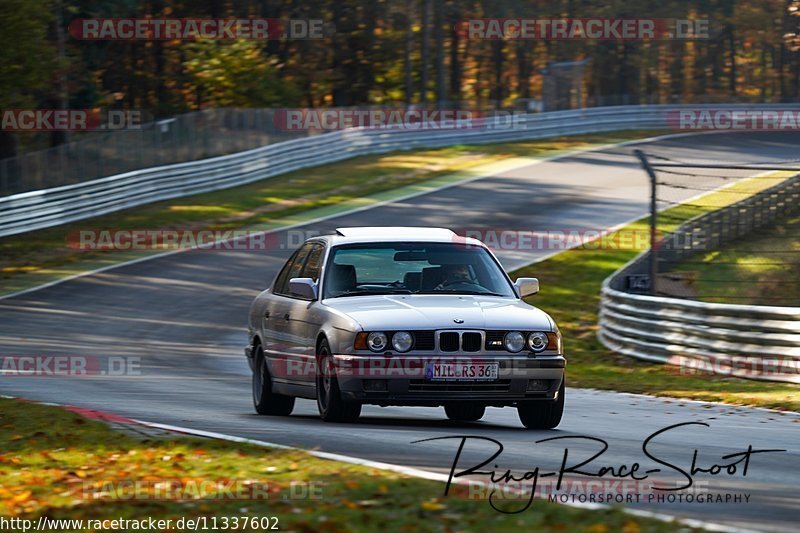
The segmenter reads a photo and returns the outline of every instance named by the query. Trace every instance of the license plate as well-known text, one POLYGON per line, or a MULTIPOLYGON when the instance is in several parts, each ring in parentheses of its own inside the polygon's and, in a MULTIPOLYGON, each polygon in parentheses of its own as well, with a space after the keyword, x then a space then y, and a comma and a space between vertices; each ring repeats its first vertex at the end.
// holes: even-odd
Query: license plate
POLYGON ((426 379, 430 381, 475 381, 496 380, 498 377, 498 363, 429 363, 426 367, 426 379))

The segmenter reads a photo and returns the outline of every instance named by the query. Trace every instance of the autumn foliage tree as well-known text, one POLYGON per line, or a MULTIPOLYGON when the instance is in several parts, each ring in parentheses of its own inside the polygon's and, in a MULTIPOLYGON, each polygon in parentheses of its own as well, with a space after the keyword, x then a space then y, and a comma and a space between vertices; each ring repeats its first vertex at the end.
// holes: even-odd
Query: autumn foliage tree
MULTIPOLYGON (((793 0, 717 0, 679 1, 611 0, 604 2, 579 2, 575 0, 249 0, 4 0, 0 23, 0 106, 48 106, 56 94, 65 98, 69 107, 114 107, 146 110, 149 115, 166 116, 207 107, 318 106, 392 104, 488 108, 518 106, 531 99, 541 99, 548 65, 585 60, 581 81, 582 105, 697 102, 785 102, 800 99, 800 2, 793 0), (82 41, 69 36, 61 43, 56 26, 66 27, 73 19, 93 17, 114 18, 234 18, 322 19, 329 30, 320 40, 212 41, 82 41), (471 39, 460 30, 464 20, 495 17, 526 18, 646 18, 710 20, 708 38, 681 40, 503 40, 471 39)), ((5 156, 14 151, 6 138, 5 156)))

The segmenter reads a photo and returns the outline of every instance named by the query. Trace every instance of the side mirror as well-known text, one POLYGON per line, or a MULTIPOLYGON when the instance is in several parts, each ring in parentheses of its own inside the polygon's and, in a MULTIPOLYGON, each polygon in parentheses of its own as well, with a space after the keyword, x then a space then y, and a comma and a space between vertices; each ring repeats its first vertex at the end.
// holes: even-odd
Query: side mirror
POLYGON ((514 285, 521 299, 531 295, 537 294, 539 291, 539 282, 537 278, 519 278, 515 281, 514 285))
POLYGON ((289 281, 289 287, 292 294, 306 299, 315 300, 317 299, 317 285, 312 278, 291 278, 289 281))

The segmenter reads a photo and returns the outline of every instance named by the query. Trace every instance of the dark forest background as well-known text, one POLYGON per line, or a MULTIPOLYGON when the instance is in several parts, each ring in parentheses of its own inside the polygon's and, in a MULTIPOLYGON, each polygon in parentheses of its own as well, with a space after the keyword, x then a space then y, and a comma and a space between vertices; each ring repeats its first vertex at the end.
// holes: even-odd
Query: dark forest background
MULTIPOLYGON (((621 1, 527 0, 0 0, 0 108, 141 108, 157 118, 209 107, 308 107, 411 103, 433 106, 512 107, 529 99, 541 99, 548 67, 551 63, 587 60, 580 79, 583 105, 716 102, 787 102, 800 100, 800 47, 797 39, 800 1, 780 0, 621 1), (172 41, 78 41, 69 36, 65 28, 75 18, 145 17, 247 17, 324 19, 336 30, 323 40, 206 42, 172 41), (483 17, 543 18, 592 17, 710 19, 710 40, 599 41, 467 40, 455 28, 460 20, 483 17)), ((3 138, 1 158, 34 146, 3 138)), ((44 141, 52 146, 64 141, 64 134, 53 133, 44 141)))

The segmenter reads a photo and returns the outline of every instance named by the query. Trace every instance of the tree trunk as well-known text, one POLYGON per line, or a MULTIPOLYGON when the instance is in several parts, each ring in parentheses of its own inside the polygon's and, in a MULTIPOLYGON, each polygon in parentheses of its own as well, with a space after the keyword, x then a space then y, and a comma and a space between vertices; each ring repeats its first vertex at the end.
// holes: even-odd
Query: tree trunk
POLYGON ((0 130, 0 159, 15 157, 17 154, 17 141, 13 133, 8 131, 0 130))
POLYGON ((451 41, 450 50, 450 80, 449 85, 450 91, 449 96, 450 100, 455 101, 456 105, 460 107, 460 103, 462 99, 462 90, 461 85, 462 71, 460 51, 460 31, 457 25, 460 21, 461 14, 460 9, 459 0, 455 0, 452 4, 450 14, 451 41))
POLYGON ((493 102, 495 109, 500 109, 504 95, 503 71, 504 53, 504 40, 492 40, 491 44, 493 75, 494 80, 490 98, 493 102))
POLYGON ((413 63, 412 58, 414 42, 414 0, 406 0, 406 13, 407 21, 404 58, 405 72, 405 93, 406 105, 409 106, 413 103, 413 63))
POLYGON ((344 106, 349 104, 346 85, 346 80, 343 80, 344 75, 343 71, 344 65, 344 40, 340 33, 343 23, 344 13, 343 4, 344 0, 333 0, 332 5, 332 22, 337 31, 332 37, 332 82, 332 102, 334 106, 344 106))
POLYGON ((369 97, 374 85, 374 50, 376 23, 378 16, 377 10, 378 2, 372 1, 365 2, 362 11, 364 16, 362 37, 361 42, 361 50, 354 53, 358 72, 358 79, 359 81, 356 94, 356 103, 360 105, 369 103, 369 97), (358 58, 359 51, 363 56, 362 58, 358 58))
POLYGON ((516 50, 518 73, 517 94, 518 92, 520 98, 526 99, 530 99, 530 86, 531 66, 528 53, 529 53, 530 41, 525 40, 517 41, 516 50))
POLYGON ((785 43, 781 41, 778 53, 778 87, 780 96, 779 101, 784 102, 786 98, 785 75, 785 60, 786 50, 785 43))
POLYGON ((428 82, 430 55, 429 49, 431 18, 431 0, 423 0, 422 13, 421 18, 422 30, 421 63, 421 76, 420 99, 420 104, 424 106, 428 100, 428 82))
POLYGON ((727 37, 730 61, 729 91, 731 96, 736 96, 737 92, 737 84, 736 53, 736 45, 734 27, 731 23, 728 27, 727 37))
POLYGON ((443 8, 443 0, 434 0, 434 27, 435 65, 435 79, 436 105, 437 109, 441 109, 446 99, 445 77, 444 66, 444 38, 442 25, 444 21, 443 8))
MULTIPOLYGON (((668 103, 682 103, 684 90, 684 59, 685 47, 684 42, 679 40, 670 43, 671 55, 669 69, 669 79, 670 77, 668 103)), ((702 51, 699 57, 695 59, 695 67, 697 68, 702 56, 702 51)), ((697 70, 694 75, 698 75, 697 70)))
MULTIPOLYGON (((58 84, 58 95, 56 99, 58 109, 68 109, 69 105, 69 100, 66 67, 65 40, 61 0, 55 0, 55 10, 56 14, 53 22, 57 45, 59 63, 58 84)), ((59 130, 54 130, 50 136, 50 146, 53 147, 63 144, 67 141, 67 132, 59 130)))

